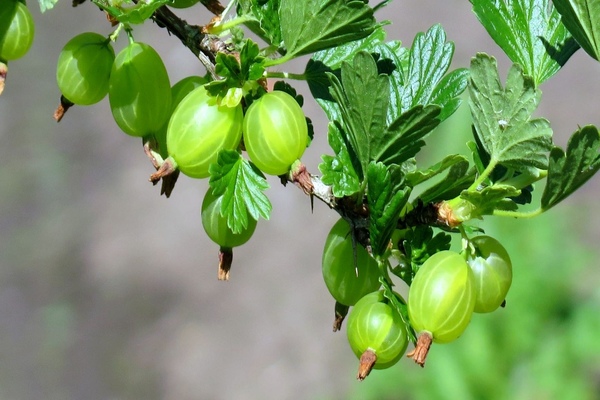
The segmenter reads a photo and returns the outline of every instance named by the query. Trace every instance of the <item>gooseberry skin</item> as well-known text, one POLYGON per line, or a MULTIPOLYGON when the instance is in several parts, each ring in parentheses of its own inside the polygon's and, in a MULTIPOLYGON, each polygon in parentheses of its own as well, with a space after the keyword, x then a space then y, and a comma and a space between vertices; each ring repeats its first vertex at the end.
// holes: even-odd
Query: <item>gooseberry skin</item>
POLYGON ((436 343, 448 343, 459 337, 467 327, 471 319, 475 304, 475 290, 473 273, 463 257, 457 253, 445 249, 433 255, 424 262, 417 272, 409 289, 408 304, 408 311, 411 325, 418 333, 429 332, 436 343))
MULTIPOLYGON (((193 90, 203 85, 207 82, 206 78, 198 76, 189 76, 182 79, 173 85, 171 89, 171 111, 169 115, 172 115, 174 111, 181 101, 193 90)), ((159 152, 163 159, 168 157, 168 150, 166 140, 169 118, 157 132, 155 135, 156 140, 159 146, 159 152)))
POLYGON ((16 0, 4 0, 1 8, 0 6, 0 60, 6 61, 19 59, 25 55, 32 46, 35 34, 35 25, 31 14, 26 5, 16 0))
POLYGON ((512 282, 512 264, 507 251, 497 240, 489 236, 482 235, 471 239, 470 242, 473 245, 474 253, 467 250, 468 254, 467 261, 473 272, 476 297, 474 312, 481 313, 488 313, 497 309, 505 299, 512 282))
POLYGON ((109 83, 109 100, 113 116, 118 126, 126 133, 132 136, 143 137, 156 132, 165 122, 169 117, 171 98, 171 89, 167 71, 158 53, 149 45, 134 41, 121 51, 116 57, 111 72, 109 83))
POLYGON ((90 105, 101 101, 108 93, 110 73, 115 59, 114 49, 107 38, 99 34, 91 32, 86 32, 73 37, 63 48, 58 57, 56 78, 58 86, 63 96, 73 103, 80 105, 90 105))
POLYGON ((250 105, 244 117, 243 132, 244 144, 250 160, 262 171, 271 175, 281 175, 288 172, 292 164, 302 156, 306 148, 308 139, 308 129, 305 117, 300 106, 292 96, 282 91, 274 91, 264 95, 250 105))
POLYGON ((226 218, 221 215, 220 212, 222 201, 222 196, 216 197, 209 188, 206 193, 201 206, 201 216, 203 228, 211 240, 223 248, 227 249, 231 249, 242 245, 250 239, 254 232, 257 224, 256 220, 249 218, 248 225, 244 230, 236 234, 228 227, 226 218))
POLYGON ((242 135, 241 131, 243 118, 243 112, 240 104, 233 108, 225 106, 219 106, 216 102, 216 98, 210 96, 204 87, 198 87, 187 95, 176 108, 169 122, 167 133, 167 146, 170 156, 175 162, 179 170, 186 175, 193 178, 205 178, 209 176, 209 165, 217 161, 218 152, 223 149, 234 149, 238 147, 242 135))
POLYGON ((382 291, 376 291, 365 296, 359 300, 351 310, 347 320, 347 337, 352 350, 359 359, 365 351, 370 350, 374 352, 377 358, 373 368, 378 369, 389 368, 398 362, 405 352, 408 344, 406 329, 401 317, 395 309, 387 303, 382 291))
POLYGON ((331 229, 326 239, 322 259, 322 272, 325 283, 329 291, 335 300, 341 304, 349 306, 353 305, 364 296, 379 289, 380 285, 379 278, 379 271, 376 262, 360 244, 356 243, 356 264, 354 257, 354 252, 350 230, 350 225, 343 219, 339 219, 331 229))

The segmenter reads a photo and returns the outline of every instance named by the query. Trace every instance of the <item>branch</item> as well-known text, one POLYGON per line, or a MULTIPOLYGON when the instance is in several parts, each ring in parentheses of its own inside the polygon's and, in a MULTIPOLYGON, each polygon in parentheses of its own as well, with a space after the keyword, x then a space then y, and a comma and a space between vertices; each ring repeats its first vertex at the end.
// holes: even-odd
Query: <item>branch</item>
MULTIPOLYGON (((222 52, 230 54, 235 53, 219 37, 206 33, 201 26, 189 24, 177 16, 168 7, 162 6, 151 17, 158 25, 177 37, 202 63, 215 79, 220 79, 215 72, 215 62, 217 53, 222 52)), ((293 183, 311 197, 311 204, 315 197, 334 210, 342 217, 351 223, 358 235, 358 240, 366 247, 368 241, 369 211, 365 204, 357 204, 354 199, 346 198, 338 199, 334 197, 330 186, 324 184, 318 176, 310 174, 302 164, 300 169, 294 173, 286 176, 280 176, 284 185, 288 182, 293 183)), ((410 226, 422 224, 433 225, 442 225, 437 217, 437 205, 419 206, 399 222, 399 226, 406 225, 410 226)), ((217 15, 225 9, 217 0, 200 0, 205 7, 217 15)))
POLYGON ((209 11, 216 15, 218 15, 222 14, 225 9, 225 7, 217 0, 200 0, 200 3, 204 5, 209 11))
MULTIPOLYGON (((208 34, 202 32, 202 27, 198 25, 192 25, 177 16, 168 7, 164 6, 158 9, 152 17, 159 27, 166 28, 170 34, 174 35, 197 57, 214 79, 219 79, 215 72, 215 57, 218 52, 233 53, 230 49, 221 39, 216 36, 208 34)), ((208 3, 215 4, 221 4, 210 0, 203 0, 202 4, 208 3)))

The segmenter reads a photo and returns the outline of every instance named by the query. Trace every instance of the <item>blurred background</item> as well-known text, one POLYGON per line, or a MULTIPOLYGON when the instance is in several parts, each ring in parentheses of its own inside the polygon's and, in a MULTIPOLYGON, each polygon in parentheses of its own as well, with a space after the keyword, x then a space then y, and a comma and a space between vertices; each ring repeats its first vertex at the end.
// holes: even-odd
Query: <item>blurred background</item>
MULTIPOLYGON (((600 397, 600 288, 597 201, 600 185, 598 177, 549 213, 531 220, 486 220, 480 226, 503 243, 513 258, 514 280, 505 308, 489 315, 475 315, 465 334, 453 344, 434 345, 423 370, 406 358, 388 370, 374 372, 362 383, 355 381, 357 362, 342 332, 332 333, 333 303, 321 277, 321 253, 326 235, 338 217, 319 202, 311 213, 310 200, 295 187, 284 187, 270 177, 271 221, 261 221, 251 242, 236 250, 230 282, 217 282, 217 248, 205 235, 200 222, 200 204, 208 183, 181 177, 171 198, 167 200, 147 180, 153 169, 142 150, 141 141, 121 133, 112 119, 107 98, 96 106, 72 108, 59 125, 51 118, 60 96, 55 81, 56 59, 64 43, 83 30, 108 34, 111 30, 102 13, 88 2, 74 9, 69 0, 60 0, 55 9, 41 15, 36 1, 28 1, 37 29, 34 46, 26 57, 10 63, 7 84, 0 105, 0 399, 321 399, 592 399, 600 397)), ((391 3, 378 17, 393 22, 387 28, 389 39, 399 39, 409 47, 415 34, 441 22, 456 47, 454 67, 468 67, 470 59, 479 50, 497 56, 503 78, 510 63, 478 23, 467 1, 404 0, 391 3)), ((556 76, 542 86, 544 95, 537 115, 549 118, 555 131, 555 142, 563 147, 577 125, 600 124, 597 99, 600 65, 580 50, 556 76)), ((151 44, 162 55, 173 83, 186 76, 205 72, 193 55, 165 31, 150 23, 135 29, 135 39, 151 44)), ((468 108, 463 107, 428 138, 429 152, 419 157, 425 166, 451 151, 465 154, 470 127, 468 108)), ((324 114, 309 95, 306 84, 291 82, 305 97, 305 111, 315 122, 315 141, 302 160, 316 174, 321 154, 332 152, 327 148, 324 114)), ((204 24, 211 17, 199 6, 175 12, 194 24, 204 24)), ((285 71, 301 72, 305 58, 285 71)), ((121 37, 114 50, 122 49, 126 40, 121 37)))

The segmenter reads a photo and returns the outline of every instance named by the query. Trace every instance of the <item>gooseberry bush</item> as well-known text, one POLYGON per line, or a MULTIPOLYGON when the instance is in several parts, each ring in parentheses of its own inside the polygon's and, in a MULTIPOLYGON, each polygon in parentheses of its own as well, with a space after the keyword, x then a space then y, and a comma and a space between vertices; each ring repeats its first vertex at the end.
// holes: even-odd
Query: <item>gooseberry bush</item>
MULTIPOLYGON (((552 209, 600 170, 600 136, 595 126, 583 125, 572 134, 565 150, 555 145, 550 120, 532 116, 541 100, 541 85, 556 74, 579 48, 600 61, 600 9, 590 0, 471 0, 473 13, 513 63, 503 85, 493 55, 475 53, 468 67, 450 70, 454 49, 441 24, 416 34, 410 46, 386 37, 385 26, 393 21, 378 21, 375 14, 392 0, 233 0, 226 5, 214 0, 73 0, 73 6, 84 7, 108 21, 104 32, 74 32, 57 57, 57 87, 61 94, 55 117, 59 122, 73 106, 93 105, 107 96, 116 126, 133 139, 138 137, 153 169, 149 179, 169 198, 181 173, 190 179, 208 179, 209 189, 199 207, 199 218, 208 236, 219 246, 219 280, 229 280, 234 248, 250 240, 259 219, 269 219, 271 204, 264 191, 269 187, 265 175, 279 176, 282 184, 291 183, 339 215, 323 246, 322 275, 335 304, 334 331, 340 330, 347 315, 347 341, 359 360, 358 379, 363 379, 374 369, 391 367, 401 359, 411 341, 410 358, 423 367, 432 343, 448 343, 460 337, 477 313, 490 313, 505 305, 518 255, 511 258, 499 239, 483 234, 478 222, 491 217, 530 218, 552 209), (432 165, 419 165, 416 158, 427 145, 427 136, 459 108, 465 90, 472 118, 472 140, 465 144, 471 157, 449 153, 432 165), (136 26, 152 22, 175 37, 196 56, 207 72, 172 84, 159 52, 137 36, 136 26), (310 117, 302 113, 303 99, 293 87, 295 80, 304 80, 329 121, 326 132, 314 132, 310 117), (327 135, 330 151, 315 168, 300 161, 315 135, 327 135), (188 22, 177 16, 178 8, 204 7, 215 15, 210 21, 188 22), (289 61, 309 55, 302 73, 285 71, 289 61), (542 190, 538 209, 522 212, 522 207, 533 202, 533 190, 542 190), (450 245, 455 235, 460 245, 450 245)), ((26 54, 34 38, 34 23, 24 0, 4 0, 0 13, 0 92, 4 87, 9 65, 26 54)), ((42 12, 52 8, 58 0, 38 0, 42 12)))

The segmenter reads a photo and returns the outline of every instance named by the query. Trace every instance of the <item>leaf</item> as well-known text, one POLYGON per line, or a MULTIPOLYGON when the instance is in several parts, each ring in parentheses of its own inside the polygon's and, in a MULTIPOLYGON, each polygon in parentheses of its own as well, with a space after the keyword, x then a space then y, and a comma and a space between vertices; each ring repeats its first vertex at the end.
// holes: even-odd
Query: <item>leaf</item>
POLYGON ((518 196, 521 192, 512 186, 506 185, 497 184, 484 188, 479 191, 463 191, 460 197, 472 204, 475 208, 474 212, 469 219, 476 218, 483 215, 491 215, 495 209, 508 210, 516 210, 518 205, 508 198, 518 196))
POLYGON ((230 108, 237 106, 241 100, 244 92, 253 87, 258 85, 255 81, 262 77, 264 70, 264 57, 260 56, 258 45, 250 39, 246 39, 243 43, 239 55, 239 61, 235 56, 221 52, 216 54, 215 73, 224 79, 209 82, 205 87, 212 96, 217 96, 220 104, 226 103, 230 108))
POLYGON ((547 169, 547 155, 552 145, 552 130, 548 121, 542 118, 530 119, 540 100, 541 92, 536 88, 532 78, 523 74, 522 68, 518 64, 514 64, 509 71, 505 87, 501 85, 497 70, 496 59, 480 52, 471 62, 471 71, 469 83, 470 107, 477 138, 490 157, 490 164, 500 164, 521 172, 531 167, 547 169))
POLYGON ((147 2, 139 2, 135 4, 130 0, 115 1, 109 0, 92 0, 92 2, 105 11, 119 22, 129 24, 141 24, 151 17, 154 12, 161 6, 171 3, 171 0, 147 0, 147 2), (130 4, 130 6, 125 6, 125 4, 130 4))
POLYGON ((554 7, 562 17, 562 22, 574 37, 579 45, 593 58, 600 61, 600 4, 595 0, 553 0, 554 7))
POLYGON ((408 339, 414 344, 416 343, 417 339, 416 333, 410 324, 409 321, 408 307, 406 303, 403 298, 393 291, 392 288, 386 280, 380 277, 384 292, 384 297, 388 299, 391 302, 389 304, 396 310, 401 317, 404 324, 408 339))
POLYGON ((363 38, 369 35, 378 27, 371 8, 363 0, 281 0, 279 15, 283 42, 287 52, 285 58, 290 59, 298 56, 341 45, 345 43, 363 38))
POLYGON ((425 143, 422 139, 437 127, 441 121, 438 118, 442 109, 436 105, 429 105, 425 107, 418 105, 404 113, 386 129, 383 133, 372 138, 371 151, 371 156, 373 160, 382 162, 387 165, 395 164, 400 165, 405 161, 415 156, 425 143))
POLYGON ((209 184, 213 190, 214 195, 223 197, 221 208, 221 215, 226 217, 228 226, 234 233, 238 233, 247 227, 249 216, 257 221, 261 217, 268 221, 272 206, 267 196, 263 193, 269 186, 264 176, 253 164, 243 158, 236 150, 221 150, 218 155, 218 162, 209 166, 210 177, 209 184))
POLYGON ((385 94, 389 92, 389 76, 378 73, 377 65, 372 55, 361 51, 355 55, 352 63, 343 62, 341 69, 341 81, 334 75, 330 73, 328 75, 332 84, 331 91, 332 96, 339 106, 339 115, 335 117, 340 119, 341 132, 346 135, 344 139, 357 157, 359 167, 356 171, 361 180, 370 161, 380 161, 389 166, 393 164, 400 165, 415 155, 424 144, 423 138, 433 130, 440 122, 437 118, 441 110, 440 106, 430 105, 426 107, 417 106, 404 113, 390 125, 386 126, 386 118, 389 101, 385 94), (365 93, 377 93, 382 95, 367 97, 365 93))
POLYGON ((333 123, 329 123, 328 140, 330 147, 335 151, 335 156, 323 155, 322 158, 323 162, 318 166, 322 174, 321 179, 323 183, 332 187, 332 192, 334 196, 339 198, 357 193, 360 189, 360 181, 352 165, 352 159, 348 150, 339 131, 333 123))
POLYGON ((402 246, 411 263, 413 272, 416 272, 421 264, 422 264, 432 255, 440 251, 450 249, 451 237, 448 233, 438 232, 434 237, 432 227, 425 225, 419 225, 407 231, 405 238, 402 242, 402 246))
MULTIPOLYGON (((327 49, 316 52, 310 59, 313 63, 321 63, 331 70, 336 70, 341 68, 342 62, 352 60, 356 54, 361 51, 365 51, 374 54, 376 47, 383 43, 386 37, 386 33, 383 27, 377 27, 370 35, 364 38, 327 49)), ((307 65, 307 71, 310 71, 310 65, 307 65)))
POLYGON ((371 160, 371 141, 385 131, 385 118, 388 102, 389 84, 387 76, 378 74, 376 62, 371 55, 365 52, 358 52, 351 63, 344 62, 341 69, 341 81, 334 75, 330 73, 328 75, 332 83, 331 94, 340 107, 342 120, 343 133, 347 134, 347 141, 357 157, 361 168, 357 173, 361 178, 366 172, 367 166, 371 160), (366 97, 366 93, 377 93, 381 95, 366 97))
MULTIPOLYGON (((535 84, 540 84, 555 74, 568 60, 579 47, 561 20, 557 10, 549 4, 549 0, 470 0, 473 5, 473 10, 482 24, 490 35, 513 62, 523 66, 525 73, 533 77, 535 84)), ((553 1, 555 5, 562 2, 553 1)))
POLYGON ((367 173, 367 199, 369 207, 370 217, 369 223, 370 241, 372 252, 374 257, 382 257, 387 251, 390 239, 396 227, 400 212, 408 200, 410 190, 407 186, 403 185, 403 176, 396 171, 393 175, 388 168, 382 163, 371 162, 368 166, 367 173))
POLYGON ((446 156, 443 160, 424 170, 416 170, 406 175, 406 180, 409 185, 413 187, 440 174, 447 169, 458 163, 466 162, 468 163, 467 159, 461 155, 456 154, 452 155, 446 156))
MULTIPOLYGON (((326 73, 330 72, 340 78, 341 74, 341 66, 344 61, 351 61, 358 52, 363 51, 370 53, 377 59, 378 65, 386 63, 393 66, 393 70, 390 75, 394 76, 402 73, 402 61, 406 58, 407 50, 401 46, 399 41, 384 42, 386 34, 382 27, 378 27, 372 34, 365 38, 336 47, 315 53, 306 66, 304 74, 312 94, 327 115, 330 120, 334 120, 339 113, 339 108, 331 96, 330 91, 331 84, 326 73)), ((400 97, 392 91, 388 108, 388 124, 392 121, 390 115, 394 115, 400 101, 400 97)))
POLYGON ((462 103, 460 96, 466 89, 469 75, 469 70, 465 68, 459 68, 446 75, 442 79, 436 86, 433 93, 431 95, 430 102, 431 104, 440 105, 442 109, 438 118, 442 122, 452 115, 459 108, 462 103))
POLYGON ((440 162, 431 167, 425 171, 417 171, 413 174, 407 175, 406 179, 411 183, 418 184, 439 174, 448 169, 446 176, 440 181, 421 193, 418 198, 413 201, 413 204, 420 202, 427 204, 441 201, 451 199, 459 195, 464 190, 468 188, 475 178, 475 169, 469 167, 469 162, 464 156, 458 155, 450 155, 440 162))
POLYGON ((53 8, 59 0, 38 0, 40 7, 41 12, 44 13, 44 12, 53 8))
POLYGON ((279 15, 280 0, 238 0, 238 16, 251 18, 245 24, 248 28, 258 35, 268 43, 279 48, 282 42, 279 15))
POLYGON ((566 154, 560 147, 554 147, 551 152, 548 173, 547 183, 541 199, 541 204, 542 210, 546 211, 563 200, 585 183, 588 180, 600 169, 600 135, 596 127, 591 125, 581 128, 572 134, 567 145, 566 154))
POLYGON ((396 118, 402 113, 418 105, 438 104, 443 110, 438 118, 442 121, 452 114, 460 104, 459 95, 466 89, 468 73, 467 69, 459 69, 446 76, 446 74, 450 66, 454 52, 454 43, 446 41, 446 34, 440 24, 432 26, 426 33, 418 33, 409 52, 407 69, 405 73, 391 80, 392 90, 397 90, 401 95, 400 106, 393 117, 396 118))

